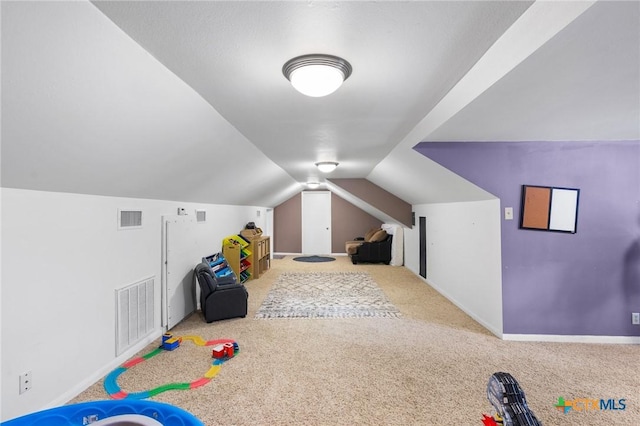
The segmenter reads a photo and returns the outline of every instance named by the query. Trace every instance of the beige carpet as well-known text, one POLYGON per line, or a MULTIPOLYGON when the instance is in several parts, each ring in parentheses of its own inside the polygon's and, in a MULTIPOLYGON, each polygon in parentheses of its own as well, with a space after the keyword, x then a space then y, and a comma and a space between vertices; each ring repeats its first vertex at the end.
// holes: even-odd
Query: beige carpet
MULTIPOLYGON (((248 317, 206 324, 197 313, 172 330, 175 335, 198 335, 205 339, 232 338, 240 344, 240 354, 223 365, 219 375, 208 384, 195 390, 166 392, 153 398, 188 410, 209 425, 482 425, 482 413, 494 413, 486 397, 486 385, 491 374, 497 371, 510 372, 519 382, 535 415, 546 425, 640 425, 640 346, 509 342, 499 340, 403 267, 379 265, 352 265, 345 256, 329 263, 299 263, 289 257, 272 261, 272 269, 259 279, 246 283, 250 294, 248 317), (267 321, 253 318, 276 279, 284 272, 316 272, 321 271, 367 272, 403 315, 398 318, 273 319, 267 321), (572 412, 565 414, 553 407, 560 395, 566 399, 585 398, 626 398, 627 409, 623 411, 572 412)), ((142 391, 169 382, 184 382, 200 378, 210 365, 210 349, 184 343, 178 350, 157 356, 122 375, 117 383, 128 392, 142 391)), ((101 380, 71 402, 106 399, 101 380)), ((156 347, 154 342, 141 355, 156 347)))

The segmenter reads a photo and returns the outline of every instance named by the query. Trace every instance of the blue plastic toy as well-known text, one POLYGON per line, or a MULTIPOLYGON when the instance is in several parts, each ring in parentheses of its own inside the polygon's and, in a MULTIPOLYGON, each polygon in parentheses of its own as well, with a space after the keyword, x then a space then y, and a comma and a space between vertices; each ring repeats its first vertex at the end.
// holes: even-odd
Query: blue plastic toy
POLYGON ((151 401, 129 400, 105 400, 67 405, 38 412, 0 423, 3 426, 84 426, 120 416, 132 415, 125 425, 135 425, 156 424, 176 426, 204 426, 204 423, 188 412, 169 404, 151 401), (140 418, 138 423, 130 418, 134 417, 140 418), (150 421, 145 422, 145 418, 152 419, 157 423, 150 421))

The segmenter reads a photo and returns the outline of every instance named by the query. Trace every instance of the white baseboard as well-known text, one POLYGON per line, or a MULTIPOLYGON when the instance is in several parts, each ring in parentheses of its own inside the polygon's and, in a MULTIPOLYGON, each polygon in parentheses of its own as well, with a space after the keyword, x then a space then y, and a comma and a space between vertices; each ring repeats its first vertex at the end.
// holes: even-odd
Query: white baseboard
POLYGON ((497 337, 503 340, 508 341, 539 342, 578 343, 607 344, 640 344, 640 336, 615 336, 593 335, 557 335, 535 334, 513 334, 503 333, 499 330, 494 329, 488 324, 468 310, 440 288, 427 280, 410 268, 407 268, 451 302, 497 337))
POLYGON ((608 344, 640 344, 640 336, 609 336, 587 335, 552 335, 530 334, 503 334, 501 339, 508 341, 541 342, 574 343, 585 343, 608 344))
POLYGON ((434 285, 419 275, 418 276, 422 279, 439 293, 469 316, 475 321, 481 325, 497 337, 502 339, 503 337, 501 330, 497 329, 494 325, 490 324, 472 312, 454 298, 440 288, 434 285))
MULTIPOLYGON (((118 367, 138 352, 158 338, 162 336, 164 331, 160 329, 155 331, 141 341, 100 369, 90 376, 59 396, 40 410, 58 407, 67 403, 74 398, 87 389, 92 385, 118 367)), ((105 399, 107 399, 106 390, 105 392, 105 399)))
POLYGON ((439 293, 469 316, 497 337, 502 339, 503 335, 501 330, 495 328, 494 325, 488 323, 473 313, 469 311, 466 307, 451 296, 441 288, 440 288, 421 276, 417 272, 412 269, 407 267, 410 271, 414 273, 417 277, 426 283, 439 293))

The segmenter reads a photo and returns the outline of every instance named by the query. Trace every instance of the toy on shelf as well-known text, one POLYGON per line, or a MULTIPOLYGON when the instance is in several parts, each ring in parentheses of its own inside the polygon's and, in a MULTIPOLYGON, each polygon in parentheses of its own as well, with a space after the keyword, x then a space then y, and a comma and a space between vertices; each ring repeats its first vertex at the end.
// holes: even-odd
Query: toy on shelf
POLYGON ((224 264, 225 260, 224 255, 223 257, 221 253, 214 253, 216 254, 207 257, 206 260, 211 268, 214 269, 217 265, 224 264))
POLYGON ((246 239, 239 235, 232 235, 225 237, 223 240, 223 244, 228 243, 240 246, 241 248, 245 248, 249 246, 250 243, 246 239))
POLYGON ((213 272, 217 278, 223 278, 234 274, 233 269, 229 265, 227 260, 221 252, 208 256, 202 258, 202 262, 208 264, 213 272))
POLYGON ((217 278, 222 278, 233 274, 233 270, 228 266, 226 266, 220 270, 214 272, 217 278))
POLYGON ((162 337, 162 343, 159 347, 143 356, 131 359, 111 372, 104 380, 104 386, 105 390, 110 397, 114 399, 145 399, 166 391, 173 390, 181 390, 194 389, 208 383, 211 379, 217 375, 220 370, 223 363, 234 356, 239 352, 239 346, 233 339, 219 339, 207 341, 198 336, 189 336, 175 337, 170 333, 165 333, 162 337), (214 359, 209 369, 202 378, 196 380, 191 382, 165 384, 149 390, 145 391, 130 393, 123 391, 120 387, 117 382, 118 377, 129 369, 165 351, 173 351, 179 347, 184 341, 190 341, 199 346, 212 346, 217 347, 221 345, 227 349, 230 344, 231 350, 225 349, 224 356, 214 359))

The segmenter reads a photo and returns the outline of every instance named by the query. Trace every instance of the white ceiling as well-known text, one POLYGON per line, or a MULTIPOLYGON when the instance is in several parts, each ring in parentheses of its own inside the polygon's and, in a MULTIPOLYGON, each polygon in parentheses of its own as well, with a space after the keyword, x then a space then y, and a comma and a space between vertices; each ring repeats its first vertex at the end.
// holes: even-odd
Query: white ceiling
MULTIPOLYGON (((218 112, 272 160, 298 181, 321 177, 311 165, 316 161, 338 161, 342 164, 332 177, 365 177, 425 117, 532 3, 523 1, 418 2, 142 2, 94 2, 95 5, 143 47, 203 96, 218 112), (308 98, 294 91, 281 73, 282 65, 290 58, 306 53, 326 53, 341 56, 351 63, 355 72, 336 93, 325 98, 308 98)), ((421 135, 414 143, 424 140, 561 140, 638 138, 638 50, 638 3, 606 3, 585 14, 510 74, 500 84, 432 135, 421 135), (598 126, 594 123, 616 124, 616 128, 598 126)), ((552 12, 542 18, 553 20, 552 12)))
POLYGON ((160 199, 273 206, 302 188, 296 183, 325 178, 312 166, 315 161, 334 160, 341 164, 330 178, 367 178, 411 203, 487 198, 487 194, 411 151, 419 141, 528 140, 640 140, 640 2, 412 1, 253 1, 99 1, 87 2, 2 2, 3 132, 3 186, 160 199), (353 74, 337 92, 325 98, 308 98, 296 92, 281 73, 282 66, 289 58, 308 53, 326 53, 341 56, 353 65, 353 74), (235 174, 229 158, 256 170, 251 175, 235 174), (212 185, 224 181, 236 188, 212 195, 212 185), (426 183, 407 186, 408 181, 426 183))
POLYGON ((531 54, 522 65, 516 67, 497 83, 463 109, 458 114, 427 137, 430 141, 551 141, 559 140, 586 141, 640 139, 640 2, 599 2, 577 18, 550 41, 531 54))
POLYGON ((343 2, 150 2, 108 1, 93 3, 145 49, 193 88, 226 119, 264 153, 298 181, 319 177, 312 163, 325 160, 338 161, 342 164, 332 177, 365 177, 461 78, 498 38, 529 6, 531 2, 343 2), (282 66, 290 58, 307 53, 326 53, 341 56, 352 64, 353 74, 337 92, 325 98, 308 98, 296 92, 282 74, 282 66))

